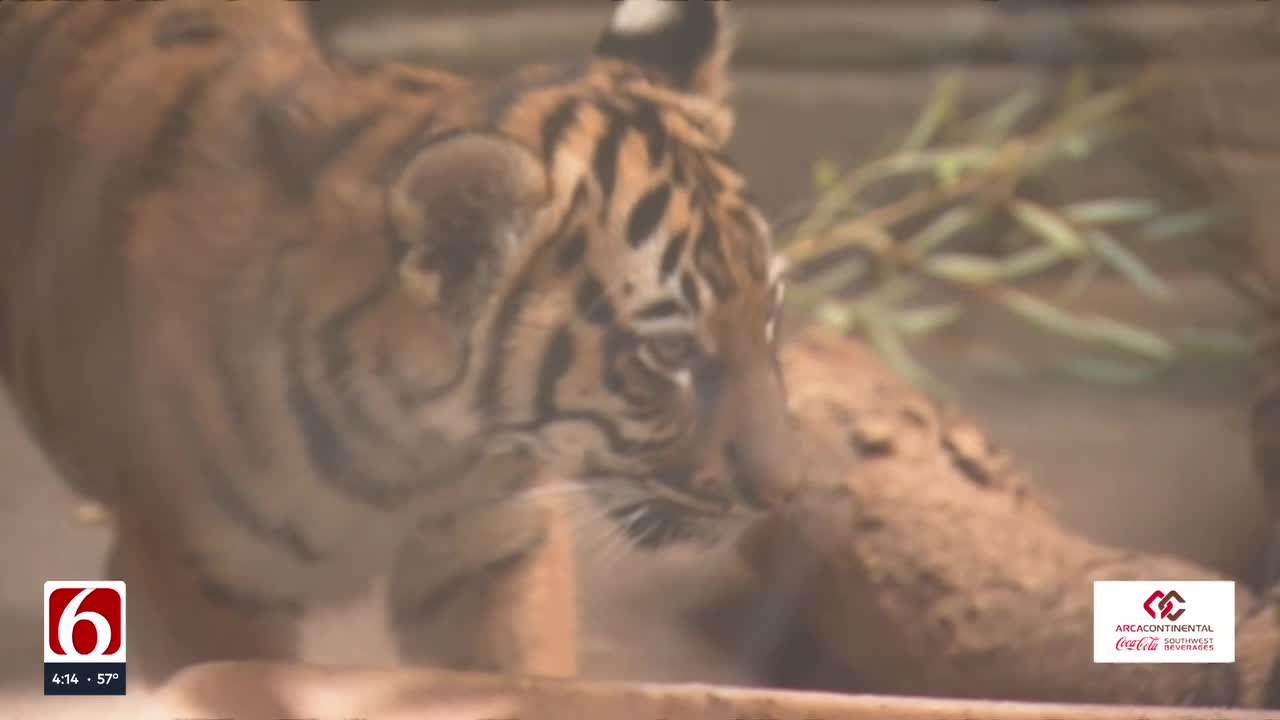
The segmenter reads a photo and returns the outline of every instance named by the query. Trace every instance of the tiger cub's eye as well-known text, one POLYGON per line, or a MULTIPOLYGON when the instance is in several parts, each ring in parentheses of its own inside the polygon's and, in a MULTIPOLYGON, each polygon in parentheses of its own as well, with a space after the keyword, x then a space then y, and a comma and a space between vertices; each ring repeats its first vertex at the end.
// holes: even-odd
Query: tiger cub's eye
POLYGON ((639 347, 639 358, 653 370, 661 372, 675 372, 688 369, 696 363, 702 352, 697 341, 692 335, 685 333, 665 333, 644 338, 639 347))

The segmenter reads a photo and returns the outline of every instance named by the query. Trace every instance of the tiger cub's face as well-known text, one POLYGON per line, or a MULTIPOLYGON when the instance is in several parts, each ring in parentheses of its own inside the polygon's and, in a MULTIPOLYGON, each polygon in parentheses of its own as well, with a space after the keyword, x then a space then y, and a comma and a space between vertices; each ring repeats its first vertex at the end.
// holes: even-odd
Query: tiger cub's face
POLYGON ((744 182, 723 155, 732 119, 723 102, 728 42, 722 1, 625 0, 618 6, 587 67, 571 74, 531 72, 496 86, 485 99, 490 126, 437 142, 408 165, 392 196, 405 235, 440 239, 415 262, 438 276, 434 286, 476 348, 474 405, 494 434, 529 442, 557 471, 584 481, 638 544, 659 545, 682 539, 714 540, 729 526, 724 520, 757 512, 791 495, 799 481, 775 340, 782 286, 766 220, 745 194, 744 182))

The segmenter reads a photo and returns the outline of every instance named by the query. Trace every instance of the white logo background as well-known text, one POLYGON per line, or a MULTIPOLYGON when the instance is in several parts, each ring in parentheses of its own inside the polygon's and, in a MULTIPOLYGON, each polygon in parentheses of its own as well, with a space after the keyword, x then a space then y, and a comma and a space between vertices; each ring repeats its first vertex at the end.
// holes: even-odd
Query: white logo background
POLYGON ((1094 661, 1100 663, 1233 663, 1235 659, 1235 583, 1228 581, 1094 581, 1094 661), (1182 608, 1186 610, 1175 621, 1159 618, 1158 600, 1150 604, 1158 617, 1152 618, 1142 607, 1155 591, 1165 592, 1176 591, 1184 601, 1174 604, 1174 609, 1182 608), (1121 626, 1141 626, 1137 628, 1125 628, 1121 626))

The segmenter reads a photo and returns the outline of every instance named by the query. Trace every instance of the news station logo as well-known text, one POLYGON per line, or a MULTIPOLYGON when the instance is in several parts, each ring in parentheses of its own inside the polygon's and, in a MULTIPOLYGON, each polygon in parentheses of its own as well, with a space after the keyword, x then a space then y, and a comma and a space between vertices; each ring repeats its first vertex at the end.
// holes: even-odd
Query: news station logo
POLYGON ((1100 663, 1231 663, 1235 661, 1235 604, 1234 583, 1229 581, 1094 581, 1094 661, 1100 663))
POLYGON ((44 695, 126 695, 126 589, 123 581, 45 581, 44 586, 44 695))

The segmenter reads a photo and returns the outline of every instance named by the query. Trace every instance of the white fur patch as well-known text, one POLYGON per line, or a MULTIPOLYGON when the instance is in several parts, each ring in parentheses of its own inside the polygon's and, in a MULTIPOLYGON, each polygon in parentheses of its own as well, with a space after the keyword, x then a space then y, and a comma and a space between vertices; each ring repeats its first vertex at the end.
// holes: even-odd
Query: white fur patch
POLYGON ((768 282, 772 285, 780 282, 788 269, 788 263, 784 256, 776 255, 771 259, 768 271, 768 282))
POLYGON ((611 29, 616 33, 626 35, 641 35, 655 32, 679 19, 680 15, 680 4, 671 0, 625 0, 614 13, 611 23, 611 29))

